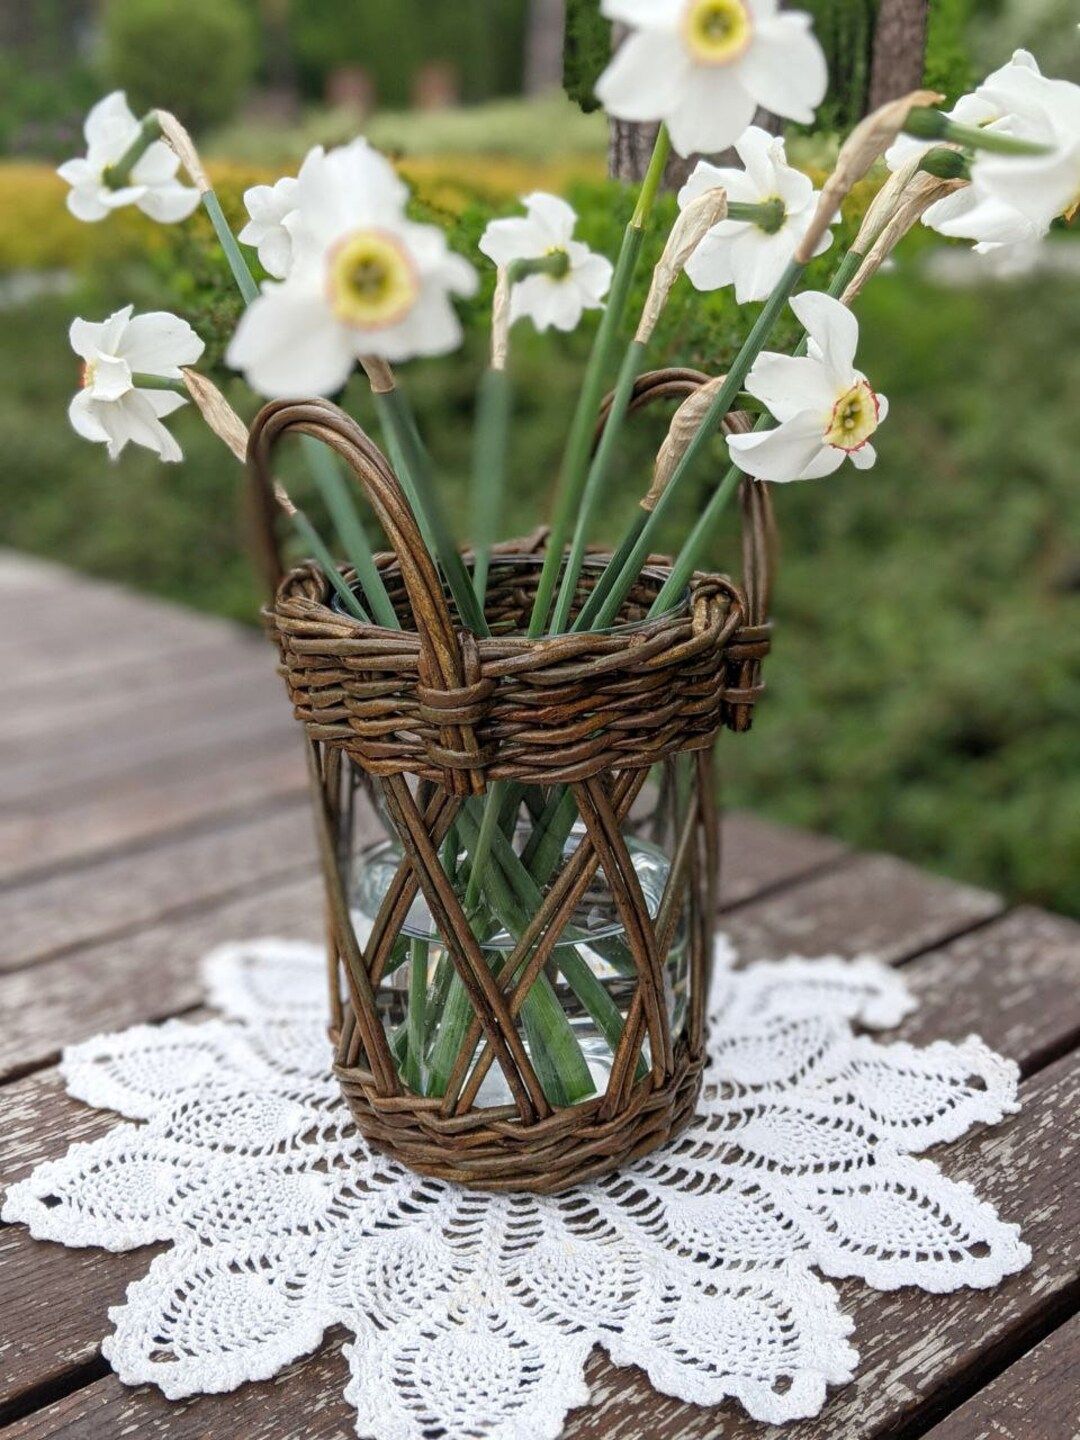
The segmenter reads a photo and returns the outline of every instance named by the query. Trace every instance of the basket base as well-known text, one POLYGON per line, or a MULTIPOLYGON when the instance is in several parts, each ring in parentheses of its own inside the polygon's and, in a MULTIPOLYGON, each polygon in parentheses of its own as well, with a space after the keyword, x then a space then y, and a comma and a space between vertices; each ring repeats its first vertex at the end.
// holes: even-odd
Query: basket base
MULTIPOLYGON (((474 1109, 460 1116, 442 1116, 440 1100, 427 1100, 406 1094, 393 1097, 378 1096, 372 1075, 366 1068, 336 1063, 333 1068, 358 1129, 368 1144, 419 1174, 481 1191, 556 1194, 616 1169, 659 1148, 679 1134, 693 1118, 702 1083, 703 1054, 691 1055, 685 1040, 676 1046, 673 1073, 665 1085, 653 1089, 648 1079, 636 1085, 624 1107, 611 1118, 601 1118, 602 1095, 562 1110, 531 1126, 522 1126, 514 1107, 474 1109)), ((346 1015, 345 1032, 351 1030, 351 1017, 346 1015)))

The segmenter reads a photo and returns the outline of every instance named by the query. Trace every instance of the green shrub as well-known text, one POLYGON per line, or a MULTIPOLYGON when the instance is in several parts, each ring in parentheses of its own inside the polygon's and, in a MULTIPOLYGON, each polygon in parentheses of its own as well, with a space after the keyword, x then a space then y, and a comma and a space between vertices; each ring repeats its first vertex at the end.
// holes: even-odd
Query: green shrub
POLYGON ((174 112, 190 128, 197 129, 224 121, 235 111, 252 77, 256 61, 255 37, 249 12, 241 0, 108 0, 104 25, 104 70, 109 83, 127 91, 130 102, 137 114, 153 105, 174 112))

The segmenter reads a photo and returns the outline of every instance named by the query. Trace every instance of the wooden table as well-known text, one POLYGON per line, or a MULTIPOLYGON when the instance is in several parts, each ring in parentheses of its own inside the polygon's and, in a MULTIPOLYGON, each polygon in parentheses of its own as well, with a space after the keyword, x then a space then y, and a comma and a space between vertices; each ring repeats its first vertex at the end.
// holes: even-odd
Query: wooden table
MULTIPOLYGON (((66 1097, 55 1066, 61 1046, 104 1030, 202 1012, 196 962, 215 942, 276 932, 317 937, 321 911, 297 737, 262 637, 16 556, 0 557, 1 660, 6 683, 0 726, 0 1175, 8 1183, 114 1122, 66 1097)), ((855 1382, 835 1392, 821 1418, 776 1432, 794 1440, 932 1436, 934 1440, 1072 1440, 1080 1434, 1080 1294, 1077 1275, 1080 1148, 1080 926, 1032 909, 1009 910, 992 894, 939 879, 886 855, 855 854, 830 841, 734 814, 725 822, 725 926, 746 955, 871 951, 902 967, 921 1004, 901 1033, 917 1042, 977 1033, 1022 1066, 1023 1109, 1006 1123, 948 1147, 939 1158, 949 1176, 968 1180, 1023 1230, 1034 1251, 1033 1266, 992 1292, 878 1294, 853 1281, 840 1286, 862 1358, 855 1382)), ((5 1440, 235 1436, 250 1440, 348 1440, 355 1434, 337 1338, 272 1382, 231 1394, 171 1405, 154 1389, 127 1390, 98 1353, 110 1306, 147 1267, 154 1249, 116 1255, 33 1242, 20 1226, 0 1231, 0 1416, 5 1440)), ((572 1415, 565 1434, 573 1440, 765 1436, 734 1409, 701 1410, 656 1395, 639 1372, 616 1370, 598 1353, 590 1365, 593 1403, 572 1415)))

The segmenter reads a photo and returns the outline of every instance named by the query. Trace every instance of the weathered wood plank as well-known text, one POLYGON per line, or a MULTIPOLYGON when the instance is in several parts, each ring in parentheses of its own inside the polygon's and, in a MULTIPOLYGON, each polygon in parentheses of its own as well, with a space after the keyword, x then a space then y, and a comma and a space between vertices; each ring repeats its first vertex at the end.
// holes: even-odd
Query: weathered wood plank
MULTIPOLYGON (((1080 950, 1058 942, 1060 933, 1078 929, 1051 916, 1034 915, 1020 924, 1011 915, 978 932, 979 945, 962 973, 965 999, 983 997, 982 1009, 953 1016, 958 991, 948 984, 946 962, 957 946, 920 957, 908 966, 908 977, 921 1005, 899 1033, 916 1044, 947 1037, 959 1038, 975 1028, 1000 1050, 1024 1063, 1071 1031, 1080 1001, 1080 950), (1035 964, 1035 979, 1029 983, 1030 942, 1034 929, 1044 937, 1051 958, 1035 964), (997 993, 1028 986, 1025 1006, 998 1006, 997 993), (1061 1003, 1072 984, 1074 988, 1068 1004, 1061 1003), (1059 1036, 1049 1028, 1057 1017, 1059 1036)), ((7 1325, 18 1354, 11 1357, 13 1393, 45 1384, 67 1369, 92 1359, 101 1335, 102 1318, 123 1288, 113 1272, 111 1257, 102 1257, 99 1268, 81 1276, 77 1288, 58 1292, 67 1272, 43 1271, 38 1295, 66 1296, 56 1345, 46 1348, 34 1343, 41 1332, 37 1296, 17 1300, 8 1312, 7 1325), (56 1355, 67 1357, 58 1366, 56 1355)), ((10 1085, 0 1096, 0 1175, 15 1180, 42 1159, 63 1153, 70 1142, 99 1132, 108 1121, 63 1095, 56 1071, 51 1069, 10 1085)), ((39 1246, 20 1230, 9 1244, 13 1264, 33 1266, 33 1256, 53 1253, 52 1247, 39 1246)))
POLYGON ((721 823, 721 856, 720 897, 722 907, 731 907, 839 860, 848 852, 842 843, 831 838, 777 825, 742 810, 725 814, 721 823))
POLYGON ((294 876, 266 878, 255 890, 239 898, 142 929, 136 934, 83 949, 42 965, 0 976, 0 1076, 16 1075, 56 1059, 61 1047, 99 1033, 162 1019, 194 1007, 203 999, 197 963, 212 947, 225 942, 275 935, 319 940, 322 933, 322 889, 312 866, 305 875, 298 869, 294 876))
MULTIPOLYGON (((589 1367, 594 1400, 569 1418, 566 1440, 733 1440, 757 1440, 773 1434, 780 1440, 867 1440, 893 1433, 980 1361, 1017 1343, 1035 1318, 1068 1297, 1077 1280, 1079 1238, 1075 1231, 1080 1143, 1080 1066, 1075 1058, 1058 1063, 1025 1085, 1025 1110, 997 1129, 972 1135, 942 1158, 949 1175, 971 1181, 1008 1216, 1024 1215, 1026 1233, 1036 1252, 1033 1267, 989 1295, 971 1290, 934 1298, 907 1291, 879 1295, 853 1283, 842 1284, 843 1303, 856 1320, 855 1340, 863 1355, 857 1380, 834 1395, 820 1418, 773 1431, 746 1421, 730 1406, 704 1410, 657 1395, 639 1371, 615 1369, 598 1355, 589 1367)), ((342 1398, 347 1370, 333 1338, 320 1355, 271 1383, 247 1386, 231 1395, 170 1404, 154 1389, 128 1390, 109 1375, 11 1427, 11 1440, 95 1440, 102 1435, 137 1434, 145 1440, 207 1440, 219 1434, 243 1434, 246 1440, 343 1440, 352 1435, 353 1416, 342 1398)))
POLYGON ((218 826, 209 832, 166 839, 144 851, 107 858, 71 871, 32 881, 0 894, 0 970, 20 969, 81 945, 88 945, 191 909, 308 867, 315 855, 311 821, 304 796, 285 802, 280 809, 236 823, 218 826))
POLYGON ((858 855, 795 887, 738 909, 720 922, 742 958, 774 958, 791 953, 814 956, 832 952, 849 956, 866 952, 892 962, 939 944, 1002 912, 1002 900, 991 893, 934 876, 892 856, 858 855))
POLYGON ((925 1440, 1048 1440, 1075 1440, 1080 1434, 1080 1316, 1074 1316, 928 1433, 925 1440))
POLYGON ((254 746, 246 736, 193 761, 190 755, 162 762, 111 780, 58 803, 30 805, 21 813, 0 814, 0 872, 7 883, 56 873, 57 868, 83 863, 137 843, 145 846, 160 837, 217 819, 237 818, 257 808, 274 808, 284 799, 306 793, 307 783, 299 727, 291 727, 280 735, 271 734, 254 746))

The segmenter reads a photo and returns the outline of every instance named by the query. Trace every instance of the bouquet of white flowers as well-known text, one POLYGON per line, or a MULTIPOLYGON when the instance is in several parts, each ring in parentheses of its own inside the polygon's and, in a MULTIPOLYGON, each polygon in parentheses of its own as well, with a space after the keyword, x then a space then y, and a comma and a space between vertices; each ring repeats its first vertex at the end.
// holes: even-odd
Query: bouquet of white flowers
POLYGON ((651 162, 614 263, 575 238, 576 216, 564 199, 538 192, 523 198, 524 214, 490 222, 479 249, 496 270, 489 359, 476 404, 469 552, 461 553, 431 460, 392 365, 454 351, 463 337, 453 300, 476 291, 477 272, 436 227, 409 219, 407 186, 366 140, 308 154, 296 176, 247 191, 248 224, 233 237, 190 138, 170 114, 135 119, 118 92, 86 118, 87 155, 63 165, 72 213, 91 222, 128 203, 167 223, 206 207, 246 305, 226 359, 269 404, 250 435, 197 364, 203 343, 181 318, 122 310, 97 325, 76 319, 70 335, 85 377, 69 413, 76 430, 118 455, 129 441, 181 458, 164 420, 189 398, 263 485, 274 439, 298 429, 336 535, 323 537, 279 484, 273 492, 313 560, 280 587, 274 620, 295 705, 306 725, 334 934, 349 1004, 332 988, 339 1070, 361 1125, 416 1166, 474 1182, 559 1186, 658 1143, 690 1114, 698 1077, 715 849, 704 755, 739 684, 723 685, 732 654, 761 657, 750 604, 733 583, 696 574, 736 491, 871 467, 888 402, 859 369, 853 299, 917 221, 988 248, 1034 243, 1080 203, 1080 87, 1045 77, 1023 51, 945 113, 932 92, 913 92, 867 117, 847 140, 821 192, 786 157, 784 141, 751 124, 757 106, 806 123, 825 94, 825 65, 807 16, 765 0, 604 0, 603 11, 629 28, 597 91, 612 116, 660 123, 651 162), (517 324, 570 332, 591 309, 601 313, 567 437, 550 531, 541 552, 509 554, 498 544, 513 407, 512 336, 517 324), (762 307, 725 374, 652 384, 646 372, 655 327, 682 272, 699 291, 733 285, 737 301, 762 307), (611 556, 589 554, 624 421, 650 389, 683 396, 631 526, 611 556), (696 165, 638 315, 627 310, 671 145, 682 155, 734 147, 740 166, 696 165), (714 436, 723 434, 729 465, 670 564, 649 563, 658 532, 714 436), (829 249, 843 199, 882 156, 890 171, 826 291, 798 289, 809 261, 829 249), (377 777, 393 838, 352 855, 353 776, 377 777), (389 460, 340 410, 305 398, 337 395, 359 364, 369 380, 389 460), (337 460, 319 438, 353 465, 399 555, 375 556, 337 460), (650 839, 631 815, 651 767, 663 770, 650 839), (787 305, 806 334, 793 355, 765 349, 787 305), (525 1169, 512 1123, 541 1136, 525 1169), (252 246, 272 280, 255 285, 243 249, 252 246))

